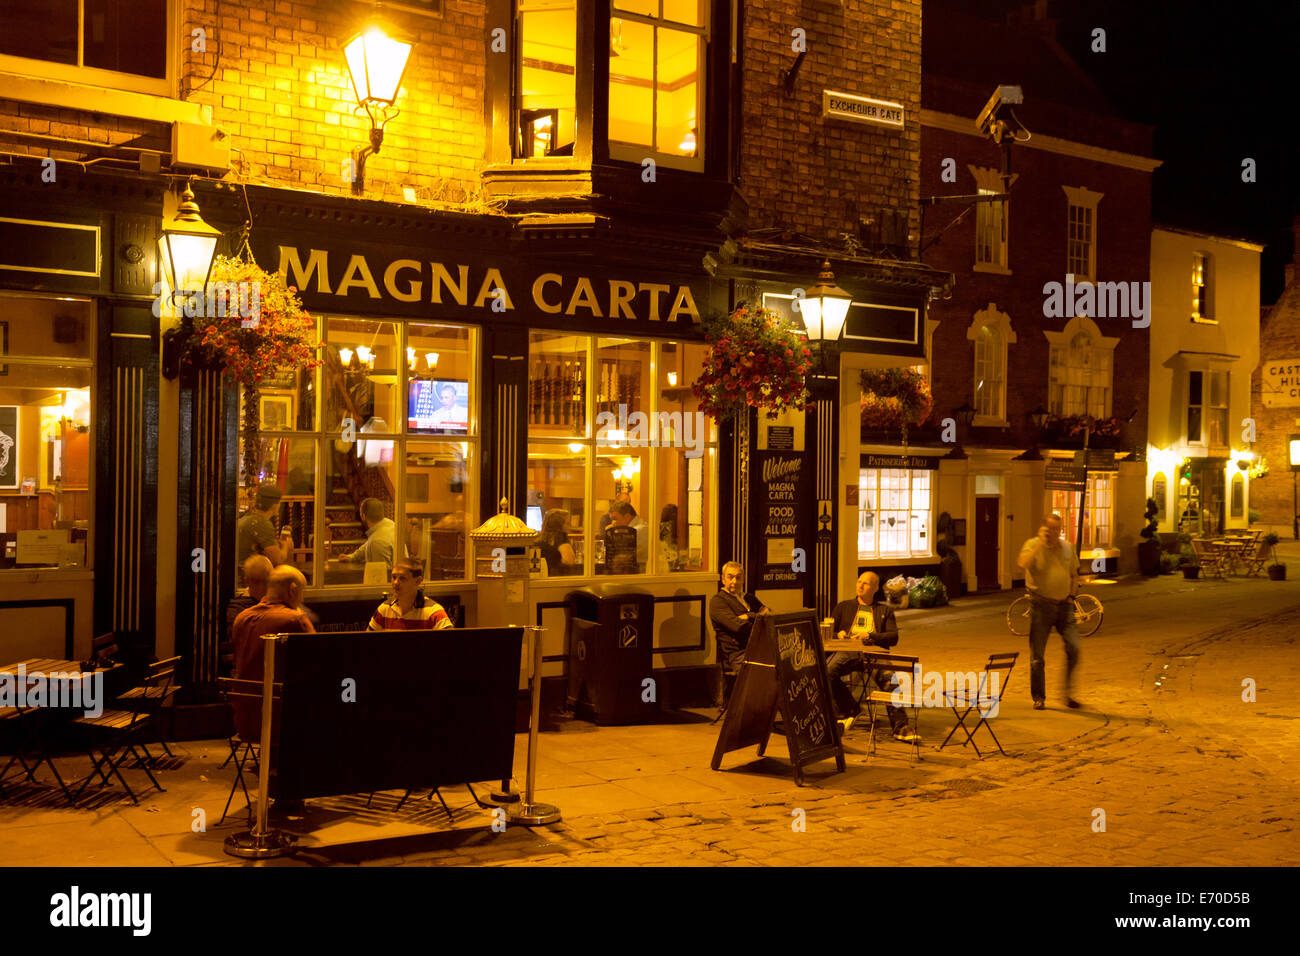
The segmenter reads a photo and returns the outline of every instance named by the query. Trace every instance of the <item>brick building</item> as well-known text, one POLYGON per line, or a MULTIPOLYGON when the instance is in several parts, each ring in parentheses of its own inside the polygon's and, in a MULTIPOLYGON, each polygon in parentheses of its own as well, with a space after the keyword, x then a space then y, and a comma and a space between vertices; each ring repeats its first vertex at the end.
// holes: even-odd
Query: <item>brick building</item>
POLYGON ((1257 440, 1253 448, 1257 459, 1267 463, 1268 474, 1251 482, 1249 507, 1258 512, 1261 526, 1284 537, 1296 535, 1294 474, 1290 464, 1290 440, 1300 434, 1300 382, 1294 377, 1300 374, 1300 216, 1293 223, 1295 254, 1292 262, 1286 265, 1284 290, 1275 303, 1262 311, 1259 341, 1259 367, 1254 372, 1251 383, 1251 413, 1256 422, 1257 440))
POLYGON ((936 475, 938 508, 958 522, 958 549, 967 588, 1005 588, 1024 578, 1016 562, 1022 542, 1034 535, 1046 510, 1062 513, 1069 538, 1077 539, 1078 493, 1044 488, 1044 472, 1049 461, 1072 461, 1083 446, 1085 415, 1095 421, 1088 487, 1081 556, 1104 559, 1107 570, 1134 571, 1145 491, 1146 387, 1150 332, 1115 300, 1054 305, 1050 282, 1068 299, 1070 282, 1123 283, 1126 290, 1142 294, 1150 277, 1151 178, 1154 168, 1150 128, 1122 120, 1057 42, 1053 21, 1028 18, 998 24, 947 12, 928 21, 924 44, 921 187, 922 197, 997 195, 1004 191, 1003 149, 1008 150, 1009 201, 940 201, 926 206, 922 260, 958 276, 953 294, 931 309, 929 357, 936 421, 952 426, 917 438, 916 454, 929 458, 936 475), (976 129, 975 118, 1000 84, 1019 85, 1025 101, 1003 112, 1016 142, 1002 147, 976 129))
POLYGON ((236 524, 258 483, 273 482, 283 495, 275 518, 292 532, 288 557, 309 579, 308 600, 331 628, 364 622, 382 589, 346 558, 364 540, 359 502, 376 497, 400 530, 394 548, 427 560, 427 589, 466 624, 490 622, 502 609, 479 601, 466 534, 504 499, 538 530, 552 518, 575 559, 534 582, 527 617, 547 624, 548 674, 565 667, 562 599, 571 588, 606 570, 598 530, 616 491, 628 492, 649 537, 628 580, 657 597, 653 666, 674 674, 707 668, 714 652, 703 609, 723 560, 739 556, 774 606, 826 604, 857 569, 835 546, 836 522, 857 523, 834 488, 857 481, 857 465, 840 468, 833 365, 813 411, 770 447, 756 420, 704 434, 699 458, 678 447, 639 447, 598 437, 593 416, 623 406, 652 415, 695 413, 688 387, 702 366, 702 321, 749 300, 786 310, 827 261, 851 299, 843 364, 923 359, 927 303, 949 286, 945 272, 917 263, 921 8, 919 0, 859 0, 807 10, 786 2, 663 4, 513 0, 408 0, 399 4, 162 0, 92 9, 82 0, 20 5, 0 39, 0 292, 10 319, 0 412, 22 420, 1 492, 9 539, 36 530, 85 549, 79 563, 21 549, 0 574, 36 574, 15 654, 86 658, 92 634, 113 630, 138 654, 181 654, 186 687, 209 687, 217 669, 225 603, 235 586, 236 524), (256 402, 203 361, 179 360, 191 326, 159 299, 157 238, 189 180, 203 219, 221 231, 224 253, 247 252, 297 287, 324 343, 322 369, 285 368, 262 384, 256 402), (410 51, 393 108, 360 109, 344 51, 377 11, 387 22, 372 80, 410 51), (773 500, 753 470, 786 453, 799 469, 796 529, 773 544, 752 527, 773 500), (791 571, 796 546, 810 552, 809 568, 791 571), (364 436, 351 445, 340 430, 351 420, 364 436), (261 423, 255 442, 240 438, 247 420, 261 423))

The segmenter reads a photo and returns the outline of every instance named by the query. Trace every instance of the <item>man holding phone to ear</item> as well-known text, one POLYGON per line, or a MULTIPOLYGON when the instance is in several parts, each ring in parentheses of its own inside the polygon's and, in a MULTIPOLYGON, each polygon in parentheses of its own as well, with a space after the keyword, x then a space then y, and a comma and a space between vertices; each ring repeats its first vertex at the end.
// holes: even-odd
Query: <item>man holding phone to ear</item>
POLYGON ((1073 673, 1078 663, 1080 640, 1075 620, 1073 600, 1078 592, 1078 558, 1071 544, 1062 538, 1062 518, 1056 514, 1049 514, 1035 537, 1029 539, 1022 548, 1018 563, 1026 572, 1026 585, 1031 598, 1030 663, 1031 694, 1034 709, 1045 709, 1045 650, 1051 630, 1054 626, 1064 640, 1067 663, 1065 697, 1067 706, 1075 710, 1082 706, 1071 694, 1073 673))

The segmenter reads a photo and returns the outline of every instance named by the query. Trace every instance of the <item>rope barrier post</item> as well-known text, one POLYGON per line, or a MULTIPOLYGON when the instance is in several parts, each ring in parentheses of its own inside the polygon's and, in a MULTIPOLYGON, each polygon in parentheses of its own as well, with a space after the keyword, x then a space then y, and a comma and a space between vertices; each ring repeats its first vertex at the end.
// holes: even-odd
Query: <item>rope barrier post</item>
POLYGON ((523 629, 528 633, 532 645, 530 683, 531 709, 524 802, 509 809, 509 821, 527 826, 540 826, 558 822, 561 818, 561 811, 554 805, 534 802, 536 766, 540 720, 540 693, 542 654, 542 644, 541 633, 547 628, 536 626, 528 626, 523 629))
POLYGON ((262 859, 282 856, 289 850, 290 839, 280 831, 269 827, 269 782, 272 752, 272 718, 275 678, 275 646, 285 635, 264 635, 264 661, 262 718, 259 760, 259 793, 256 819, 252 830, 230 835, 225 840, 224 847, 227 854, 243 858, 262 859))

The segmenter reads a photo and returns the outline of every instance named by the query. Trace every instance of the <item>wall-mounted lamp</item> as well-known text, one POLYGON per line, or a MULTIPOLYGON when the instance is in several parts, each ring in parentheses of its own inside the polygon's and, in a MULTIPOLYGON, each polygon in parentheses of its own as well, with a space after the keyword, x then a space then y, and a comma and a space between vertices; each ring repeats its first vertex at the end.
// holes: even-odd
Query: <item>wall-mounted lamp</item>
POLYGON ((344 369, 348 369, 352 364, 354 354, 352 349, 344 347, 338 350, 339 359, 344 369))
POLYGON ((412 47, 411 43, 395 39, 377 25, 370 25, 346 44, 344 53, 358 106, 365 110, 370 121, 369 145, 353 149, 352 193, 363 194, 365 164, 369 155, 378 153, 382 144, 384 126, 399 113, 394 106, 412 47))
POLYGON ((850 294, 836 285, 834 275, 830 267, 829 260, 825 260, 817 283, 807 290, 800 306, 808 336, 810 342, 832 343, 839 340, 852 299, 850 294))
POLYGON ((425 354, 425 360, 427 369, 432 370, 437 366, 439 359, 439 354, 435 352, 430 352, 425 354))
POLYGON ((956 419, 961 425, 966 427, 970 426, 975 415, 975 409, 967 403, 964 403, 955 409, 953 413, 956 419))
POLYGON ((1046 422, 1049 417, 1049 412, 1044 409, 1039 404, 1030 414, 1030 418, 1036 428, 1042 430, 1045 426, 1046 422))
MULTIPOLYGON (((188 180, 175 216, 164 225, 158 238, 159 258, 164 278, 174 302, 177 296, 204 295, 222 232, 203 220, 188 180)), ((181 345, 187 333, 173 327, 163 335, 162 371, 165 378, 174 379, 180 372, 181 345)))

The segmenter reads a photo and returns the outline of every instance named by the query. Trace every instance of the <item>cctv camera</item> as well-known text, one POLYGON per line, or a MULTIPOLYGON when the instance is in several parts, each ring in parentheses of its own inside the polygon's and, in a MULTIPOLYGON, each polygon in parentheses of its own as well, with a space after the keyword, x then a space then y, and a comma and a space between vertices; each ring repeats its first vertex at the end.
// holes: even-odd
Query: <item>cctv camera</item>
POLYGON ((980 133, 993 139, 995 143, 1000 141, 1006 133, 1006 124, 998 119, 1003 106, 1023 104, 1023 93, 1020 86, 1008 85, 1000 85, 995 90, 976 120, 976 126, 980 133))

